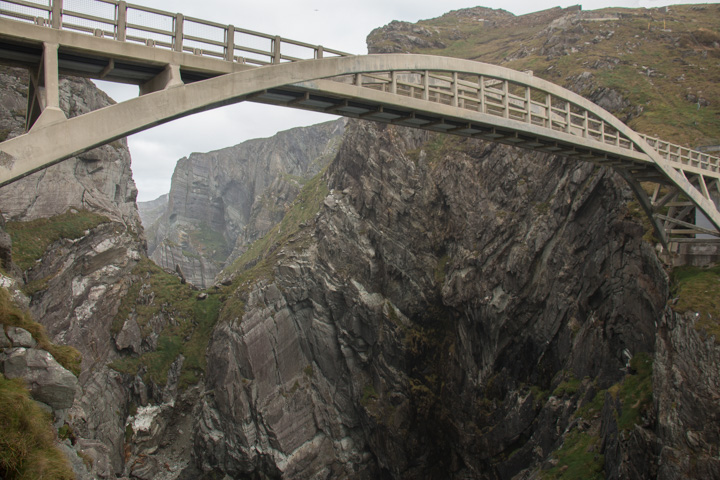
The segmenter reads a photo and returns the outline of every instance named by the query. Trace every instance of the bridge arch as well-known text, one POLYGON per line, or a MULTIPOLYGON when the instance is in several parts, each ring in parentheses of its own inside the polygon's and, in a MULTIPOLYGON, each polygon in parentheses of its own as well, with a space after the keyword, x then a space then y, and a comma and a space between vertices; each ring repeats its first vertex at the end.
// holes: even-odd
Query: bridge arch
POLYGON ((0 186, 103 144, 178 118, 242 101, 255 101, 367 119, 495 141, 612 166, 627 180, 664 243, 669 239, 660 222, 668 220, 641 186, 642 181, 668 185, 673 195, 664 194, 665 204, 682 193, 704 213, 716 229, 702 232, 717 235, 720 230, 720 215, 711 194, 720 191, 720 159, 695 152, 672 154, 666 143, 637 134, 613 115, 579 95, 542 79, 506 68, 468 60, 426 55, 393 54, 337 57, 275 64, 231 73, 188 84, 177 81, 165 81, 166 88, 70 119, 58 116, 37 124, 25 134, 0 143, 0 186))

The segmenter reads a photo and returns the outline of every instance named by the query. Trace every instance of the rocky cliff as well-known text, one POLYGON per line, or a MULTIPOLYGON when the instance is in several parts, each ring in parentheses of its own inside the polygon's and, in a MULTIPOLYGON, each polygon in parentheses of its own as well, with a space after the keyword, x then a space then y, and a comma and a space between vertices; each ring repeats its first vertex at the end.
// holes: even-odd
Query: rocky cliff
MULTIPOLYGON (((6 376, 12 363, 14 375, 24 368, 28 372, 35 370, 40 383, 58 378, 77 389, 77 393, 61 397, 65 403, 49 403, 58 428, 63 429, 66 448, 78 478, 93 478, 90 473, 109 478, 122 471, 125 421, 120 414, 126 407, 127 389, 118 373, 106 365, 117 355, 109 327, 131 282, 130 274, 137 261, 146 254, 145 240, 135 202, 137 191, 132 177, 129 152, 123 139, 29 176, 0 190, 0 210, 8 223, 3 225, 12 239, 12 251, 8 242, 2 246, 5 272, 15 273, 16 279, 3 283, 15 292, 16 300, 29 309, 29 315, 42 324, 50 342, 72 346, 79 351, 82 360, 74 383, 66 380, 54 366, 53 354, 44 353, 44 348, 19 345, 5 351, 4 367, 6 376)), ((0 123, 4 135, 11 136, 23 133, 27 88, 27 72, 20 69, 1 69, 0 101, 3 106, 0 123)), ((107 105, 113 101, 86 79, 60 78, 61 106, 68 118, 107 105)))
MULTIPOLYGON (((75 345, 83 355, 76 396, 66 418, 74 436, 66 442, 93 460, 76 468, 79 478, 193 479, 342 478, 365 479, 720 478, 718 455, 718 381, 717 310, 681 308, 677 288, 670 303, 669 279, 649 243, 629 190, 611 170, 495 144, 354 120, 349 122, 328 168, 303 185, 278 224, 250 246, 222 273, 220 283, 199 293, 142 257, 142 241, 111 212, 85 218, 73 232, 47 244, 39 258, 14 255, 24 271, 30 309, 55 341, 75 345)), ((591 47, 580 40, 600 24, 572 10, 557 9, 516 19, 506 13, 472 9, 414 26, 392 27, 396 35, 435 35, 453 54, 469 46, 492 45, 500 28, 523 37, 531 59, 532 40, 569 48, 541 54, 555 62, 541 73, 574 88, 642 126, 647 112, 662 110, 655 101, 638 108, 633 91, 607 85, 599 72, 584 75, 583 57, 591 47), (552 40, 552 31, 574 29, 577 41, 552 40), (484 37, 474 29, 479 25, 491 35, 484 37)), ((177 211, 188 218, 201 215, 218 228, 227 216, 207 194, 177 211)), ((183 171, 205 192, 214 177, 197 166, 183 171)), ((7 225, 17 248, 20 231, 46 232, 48 223, 7 225)), ((370 50, 401 42, 379 32, 370 37, 370 50)), ((683 133, 688 138, 709 138, 717 133, 705 125, 683 133)), ((694 29, 711 16, 700 13, 690 28, 694 29)), ((716 293, 717 275, 702 289, 716 293)), ((644 11, 630 11, 632 29, 644 11)), ((612 38, 627 38, 617 33, 598 42, 612 47, 612 38)), ((498 49, 512 65, 520 57, 498 49)), ((617 14, 616 33, 628 27, 617 14)), ((59 224, 86 214, 70 212, 59 224)), ((702 44, 709 59, 716 48, 702 44)))
POLYGON ((178 161, 173 177, 166 210, 155 222, 145 223, 151 236, 149 252, 154 261, 167 270, 175 271, 177 266, 189 282, 200 287, 211 286, 217 274, 230 258, 234 258, 246 250, 248 245, 266 233, 280 221, 304 184, 326 166, 335 153, 346 122, 341 119, 329 123, 282 132, 270 138, 251 140, 235 146, 209 153, 195 153, 178 161))

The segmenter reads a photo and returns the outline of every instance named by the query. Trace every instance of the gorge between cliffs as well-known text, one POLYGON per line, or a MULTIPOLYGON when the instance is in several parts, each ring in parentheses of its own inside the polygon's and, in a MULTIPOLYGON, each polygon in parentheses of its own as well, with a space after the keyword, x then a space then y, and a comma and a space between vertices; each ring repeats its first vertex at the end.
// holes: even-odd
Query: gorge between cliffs
MULTIPOLYGON (((0 189, 2 274, 0 360, 4 389, 10 378, 20 378, 52 423, 53 441, 69 473, 56 478, 168 480, 213 479, 667 479, 720 478, 720 348, 715 342, 716 310, 682 309, 672 270, 662 263, 630 188, 613 169, 491 142, 354 119, 338 119, 207 153, 194 153, 178 162, 168 196, 138 205, 127 142, 121 139, 0 189)), ((559 8, 522 16, 476 7, 415 24, 396 22, 373 31, 367 39, 370 53, 414 52, 464 55, 511 27, 518 33, 492 61, 518 68, 532 65, 535 72, 580 93, 630 123, 650 126, 662 108, 658 97, 642 104, 613 80, 628 68, 637 73, 636 55, 660 43, 672 55, 719 73, 720 42, 685 45, 683 34, 638 38, 623 33, 654 9, 595 13, 559 8)), ((4 67, 0 71, 0 132, 7 137, 23 133, 28 72, 4 67)), ((69 118, 113 102, 86 79, 61 79, 61 107, 69 118)), ((718 38, 718 5, 671 7, 689 18, 704 19, 718 38)), ((720 143, 718 120, 705 130, 677 127, 689 142, 720 143)), ((673 73, 657 67, 655 82, 673 73)), ((707 295, 717 310, 714 285, 707 295)), ((11 474, 0 462, 0 477, 11 474)))

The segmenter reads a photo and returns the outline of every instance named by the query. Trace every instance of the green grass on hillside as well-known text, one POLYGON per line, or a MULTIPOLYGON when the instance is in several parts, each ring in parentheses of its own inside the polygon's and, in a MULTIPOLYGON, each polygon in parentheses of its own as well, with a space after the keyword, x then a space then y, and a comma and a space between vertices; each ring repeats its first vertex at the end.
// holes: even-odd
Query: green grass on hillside
MULTIPOLYGON (((639 352, 631 360, 629 373, 618 383, 605 390, 598 391, 592 399, 576 411, 575 416, 589 422, 591 426, 584 430, 573 429, 565 437, 562 446, 552 454, 558 462, 554 467, 541 473, 541 478, 548 480, 555 479, 571 480, 598 479, 604 478, 604 457, 602 453, 602 440, 600 434, 599 416, 603 410, 608 393, 619 402, 620 409, 615 418, 619 431, 628 431, 641 422, 644 415, 652 406, 653 391, 652 380, 652 357, 644 352, 639 352)), ((562 382, 552 395, 565 394, 569 385, 574 395, 580 383, 571 376, 570 380, 562 382)))
MULTIPOLYGON (((550 25, 553 20, 569 13, 559 10, 500 20, 497 25, 480 22, 472 15, 461 15, 451 12, 440 17, 419 22, 431 32, 429 39, 442 42, 446 49, 418 48, 412 52, 470 59, 509 67, 520 71, 532 70, 534 75, 572 89, 574 78, 585 72, 592 73, 596 87, 613 89, 631 104, 625 111, 611 112, 622 118, 632 114, 629 125, 639 132, 689 147, 720 144, 720 83, 719 79, 720 41, 720 5, 672 5, 666 13, 664 9, 639 9, 611 8, 582 13, 578 22, 573 12, 551 30, 550 25), (619 19, 604 21, 590 21, 587 16, 619 19), (698 105, 693 96, 709 100, 709 105, 698 105)), ((375 33, 370 37, 380 44, 386 42, 375 33)), ((590 96, 591 91, 578 93, 590 96)))
POLYGON ((75 476, 67 459, 62 452, 55 447, 55 435, 51 425, 49 415, 40 408, 37 403, 30 399, 28 391, 20 379, 7 379, 0 373, 0 478, 7 480, 74 480, 75 476))
POLYGON ((700 329, 715 337, 716 342, 720 343, 720 266, 705 268, 689 266, 675 268, 671 275, 672 296, 678 299, 672 307, 678 313, 695 312, 699 313, 695 326, 700 329))
POLYGON ((205 353, 213 327, 217 321, 221 304, 220 295, 216 293, 210 294, 203 300, 197 299, 198 293, 174 275, 167 273, 148 259, 142 259, 133 270, 133 274, 138 277, 125 297, 111 327, 112 333, 118 333, 129 316, 134 314, 144 338, 153 332, 150 321, 160 315, 166 316, 168 322, 159 334, 157 350, 138 356, 124 357, 113 362, 110 366, 118 371, 134 375, 138 372, 141 366, 146 368, 148 379, 159 385, 166 385, 168 370, 181 353, 185 358, 180 375, 180 387, 184 388, 198 382, 205 371, 206 363, 205 353), (147 297, 152 297, 152 301, 146 302, 147 297))
POLYGON ((107 217, 87 211, 69 211, 63 214, 48 218, 44 218, 26 222, 7 222, 5 229, 12 239, 12 250, 13 260, 23 271, 33 266, 37 260, 41 258, 49 246, 61 238, 76 239, 84 236, 86 231, 95 228, 100 224, 110 221, 107 217))

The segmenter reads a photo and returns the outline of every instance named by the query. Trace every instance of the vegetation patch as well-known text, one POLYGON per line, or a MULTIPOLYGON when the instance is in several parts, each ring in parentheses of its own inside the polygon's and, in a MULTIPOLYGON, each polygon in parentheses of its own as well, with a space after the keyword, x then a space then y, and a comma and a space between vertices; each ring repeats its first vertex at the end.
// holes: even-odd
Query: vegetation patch
POLYGON ((218 319, 221 302, 220 293, 211 293, 203 300, 198 299, 198 292, 186 284, 182 284, 179 278, 164 271, 148 259, 143 259, 134 267, 133 274, 138 278, 133 283, 124 299, 112 325, 112 331, 116 334, 121 330, 124 323, 130 316, 134 316, 144 337, 153 332, 149 321, 158 317, 164 317, 168 320, 159 335, 157 348, 138 357, 124 357, 113 362, 109 365, 119 372, 136 375, 142 366, 146 372, 146 377, 158 385, 166 385, 168 369, 180 354, 185 358, 180 375, 180 387, 185 388, 190 385, 197 383, 205 371, 206 363, 205 353, 212 330, 218 319))
POLYGON ((552 396, 558 397, 571 396, 575 394, 580 386, 580 380, 575 377, 574 375, 570 374, 569 378, 561 382, 556 389, 552 392, 552 396))
POLYGON ((671 274, 671 282, 672 296, 677 299, 672 306, 673 310, 680 313, 693 312, 699 313, 695 324, 696 328, 702 330, 715 337, 716 343, 720 343, 720 266, 705 268, 690 266, 674 268, 671 274))
POLYGON ((637 354, 632 358, 630 367, 632 373, 626 376, 622 382, 615 387, 611 387, 610 392, 615 394, 615 397, 620 400, 621 408, 621 412, 618 420, 618 428, 625 431, 632 429, 635 425, 640 423, 642 417, 652 406, 652 358, 648 353, 642 352, 637 354))
POLYGON ((0 435, 0 478, 8 480, 32 480, 36 479, 55 480, 73 480, 75 476, 64 454, 55 447, 55 435, 51 425, 50 417, 30 398, 29 393, 20 379, 7 379, 4 375, 0 375, 0 435))
POLYGON ((542 473, 542 478, 547 479, 580 480, 600 480, 604 478, 604 456, 600 454, 601 442, 599 437, 588 432, 583 432, 575 430, 566 435, 562 447, 553 454, 558 462, 554 467, 542 473))
POLYGON ((12 239, 12 249, 13 261, 24 271, 30 268, 42 257, 49 246, 60 239, 77 239, 83 237, 87 231, 92 229, 103 223, 110 222, 107 217, 91 212, 83 210, 79 211, 70 210, 62 215, 25 222, 7 222, 5 229, 12 239))
POLYGON ((12 300, 8 291, 4 288, 0 288, 0 324, 5 325, 7 327, 11 326, 23 328, 29 332, 37 343, 38 348, 43 349, 51 353, 58 363, 77 376, 80 372, 81 356, 80 352, 71 346, 57 345, 53 344, 48 338, 43 326, 32 319, 28 311, 20 309, 12 300))

